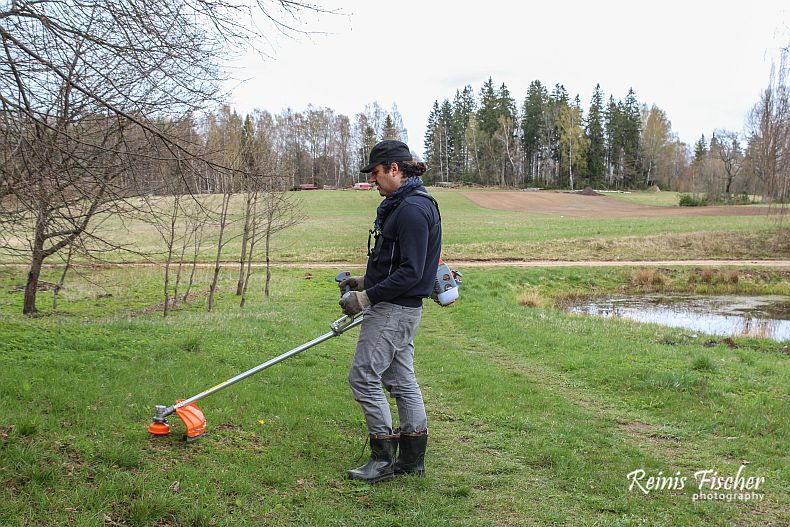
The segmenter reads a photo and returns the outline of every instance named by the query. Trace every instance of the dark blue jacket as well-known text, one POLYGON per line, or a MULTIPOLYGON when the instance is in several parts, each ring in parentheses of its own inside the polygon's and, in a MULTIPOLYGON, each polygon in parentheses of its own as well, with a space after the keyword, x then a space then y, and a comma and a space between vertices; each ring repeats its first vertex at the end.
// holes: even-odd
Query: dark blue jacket
MULTIPOLYGON (((382 231, 368 260, 365 278, 365 289, 371 304, 385 301, 408 307, 418 307, 422 305, 422 299, 430 296, 433 290, 441 249, 441 222, 437 207, 429 197, 417 195, 412 191, 383 222, 382 231)), ((427 192, 424 187, 420 187, 414 192, 427 192)))

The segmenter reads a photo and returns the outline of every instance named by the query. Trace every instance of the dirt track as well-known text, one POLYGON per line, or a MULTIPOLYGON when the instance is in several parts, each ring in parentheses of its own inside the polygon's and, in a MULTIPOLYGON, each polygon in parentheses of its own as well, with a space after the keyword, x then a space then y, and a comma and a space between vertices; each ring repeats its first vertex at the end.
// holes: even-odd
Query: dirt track
MULTIPOLYGON (((753 260, 695 259, 691 260, 452 260, 452 266, 458 268, 483 267, 565 267, 570 266, 593 267, 667 267, 672 266, 717 267, 729 266, 750 267, 763 267, 781 269, 790 269, 790 260, 753 260)), ((270 265, 275 268, 306 269, 364 269, 366 264, 347 262, 275 262, 270 265)), ((164 262, 119 262, 118 263, 88 264, 74 264, 75 268, 106 269, 148 267, 164 267, 164 262)), ((238 262, 225 261, 220 263, 221 268, 238 268, 238 262)), ((0 267, 28 268, 28 264, 15 263, 4 263, 0 267)), ((196 265, 200 268, 214 268, 214 263, 200 262, 196 265)), ((254 269, 262 268, 266 265, 258 262, 251 264, 254 269)), ((54 268, 59 266, 51 264, 44 264, 44 268, 54 268)))
POLYGON ((466 192, 465 196, 479 206, 490 209, 533 213, 567 217, 594 218, 713 216, 740 216, 765 215, 770 212, 766 207, 754 206, 667 207, 643 205, 601 195, 591 196, 565 192, 466 192))

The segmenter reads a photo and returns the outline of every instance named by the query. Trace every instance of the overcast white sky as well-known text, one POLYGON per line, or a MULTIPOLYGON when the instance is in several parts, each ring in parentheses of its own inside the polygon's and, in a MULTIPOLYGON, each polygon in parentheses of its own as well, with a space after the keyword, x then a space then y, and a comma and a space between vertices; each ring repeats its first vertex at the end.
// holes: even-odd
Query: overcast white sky
POLYGON ((586 113, 595 84, 621 100, 632 86, 640 102, 657 105, 667 113, 675 133, 688 144, 718 128, 743 131, 746 115, 767 82, 770 64, 780 46, 790 44, 790 2, 770 0, 732 1, 666 0, 662 2, 609 1, 522 2, 491 0, 481 2, 400 0, 396 2, 321 0, 322 7, 343 10, 341 15, 305 16, 301 28, 325 33, 291 39, 275 36, 267 49, 271 57, 250 54, 236 64, 235 76, 248 80, 233 86, 231 104, 242 113, 258 108, 277 113, 288 106, 299 112, 311 103, 352 117, 375 100, 386 109, 396 102, 407 127, 411 149, 421 153, 426 122, 434 99, 452 98, 456 90, 470 83, 476 94, 490 75, 498 88, 504 81, 520 107, 530 82, 536 78, 549 87, 561 82, 572 96, 579 93, 586 113))

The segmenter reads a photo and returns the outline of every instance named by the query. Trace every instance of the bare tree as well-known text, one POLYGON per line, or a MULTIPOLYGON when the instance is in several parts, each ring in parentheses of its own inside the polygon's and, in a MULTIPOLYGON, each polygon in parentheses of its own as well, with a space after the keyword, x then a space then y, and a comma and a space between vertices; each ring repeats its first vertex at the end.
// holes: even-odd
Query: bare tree
POLYGON ((514 159, 518 157, 518 141, 515 140, 515 134, 514 121, 508 116, 504 115, 500 115, 498 121, 500 128, 494 135, 494 139, 501 143, 504 156, 500 173, 501 177, 500 184, 503 187, 507 185, 507 166, 510 166, 514 175, 513 182, 514 186, 518 178, 518 169, 514 159))
POLYGON ((664 111, 654 105, 649 109, 643 105, 641 112, 642 123, 640 140, 641 146, 642 163, 644 172, 644 186, 649 186, 661 177, 662 163, 668 156, 672 139, 671 130, 671 125, 664 111))
POLYGON ((346 116, 341 114, 337 116, 334 122, 334 127, 336 128, 334 148, 336 152, 337 166, 337 176, 334 184, 337 187, 349 186, 353 184, 352 174, 359 173, 355 166, 352 170, 353 157, 351 130, 351 124, 350 119, 346 116))
POLYGON ((715 155, 721 163, 722 169, 722 177, 724 184, 724 190, 726 198, 729 199, 733 190, 733 185, 741 174, 744 166, 744 156, 742 151, 737 133, 726 130, 717 130, 714 135, 717 140, 711 154, 715 155))
POLYGON ((255 178, 253 172, 255 168, 254 129, 252 117, 247 114, 242 128, 240 150, 242 169, 242 190, 244 198, 244 206, 243 227, 239 262, 240 266, 236 294, 241 297, 245 280, 245 265, 247 258, 247 249, 251 235, 253 211, 257 187, 254 183, 255 178))
POLYGON ((190 226, 193 252, 190 264, 190 273, 186 288, 181 299, 182 304, 186 302, 193 286, 195 273, 197 266, 197 262, 202 244, 204 227, 206 222, 198 215, 204 213, 202 207, 197 214, 187 216, 191 221, 190 226))
POLYGON ((271 278, 271 243, 276 234, 299 223, 303 217, 300 211, 300 205, 294 194, 288 192, 290 176, 287 170, 283 170, 283 153, 276 150, 277 127, 268 112, 256 115, 252 162, 251 167, 253 175, 251 179, 250 196, 251 208, 247 255, 247 263, 242 288, 240 306, 245 307, 249 285, 253 272, 252 262, 256 257, 256 251, 260 242, 264 243, 264 256, 266 264, 266 279, 264 289, 265 296, 269 297, 271 278))
MULTIPOLYGON (((167 253, 164 276, 164 303, 163 316, 167 316, 170 310, 171 305, 170 298, 170 274, 174 250, 178 235, 177 231, 181 201, 181 195, 175 194, 172 199, 171 211, 169 215, 169 221, 166 225, 167 228, 159 232, 167 245, 167 253)), ((175 293, 173 296, 174 300, 178 297, 175 293)))
POLYGON ((785 203, 790 197, 790 83, 790 49, 786 48, 782 52, 779 64, 772 67, 768 85, 764 90, 758 102, 753 108, 749 116, 749 123, 751 135, 749 142, 749 153, 752 169, 762 182, 764 197, 769 202, 785 203))
POLYGON ((292 196, 280 189, 274 187, 264 192, 258 206, 260 212, 258 230, 260 236, 264 243, 264 254, 266 266, 266 277, 264 291, 266 297, 270 295, 271 272, 271 246, 275 234, 293 226, 302 221, 299 204, 292 196))
POLYGON ((44 260, 76 243, 94 251, 96 246, 108 248, 108 241, 90 234, 90 223, 100 215, 124 212, 137 173, 133 168, 138 160, 150 159, 149 143, 154 139, 165 144, 170 155, 179 150, 193 162, 205 164, 172 138, 163 122, 215 104, 224 76, 219 62, 256 36, 255 27, 241 22, 255 11, 261 11, 283 31, 292 30, 279 16, 295 18, 299 8, 315 8, 297 1, 277 0, 267 4, 251 0, 118 0, 75 2, 15 0, 0 7, 0 36, 1 42, 0 81, 0 250, 29 259, 23 313, 35 313, 37 285, 44 260))
POLYGON ((207 305, 207 309, 209 312, 213 311, 220 270, 220 265, 222 252, 228 240, 225 237, 225 233, 228 222, 229 203, 232 195, 229 191, 225 191, 221 196, 221 202, 219 210, 217 213, 219 229, 216 242, 217 248, 212 277, 209 290, 209 295, 207 305))

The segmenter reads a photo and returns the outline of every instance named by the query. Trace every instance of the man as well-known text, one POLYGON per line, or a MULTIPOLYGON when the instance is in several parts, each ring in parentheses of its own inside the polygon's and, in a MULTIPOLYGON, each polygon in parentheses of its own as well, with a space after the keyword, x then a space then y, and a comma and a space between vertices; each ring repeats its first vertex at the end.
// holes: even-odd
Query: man
POLYGON ((349 277, 340 283, 341 291, 348 286, 353 290, 341 299, 340 304, 346 314, 352 316, 364 311, 364 319, 349 375, 349 382, 356 401, 361 404, 370 436, 371 458, 365 465, 347 472, 350 478, 373 483, 390 479, 396 474, 424 474, 424 457, 428 440, 427 420, 422 395, 413 369, 414 353, 413 339, 421 318, 423 299, 432 295, 441 248, 441 220, 435 200, 425 190, 420 176, 426 171, 426 164, 414 160, 406 143, 385 139, 371 150, 368 164, 361 171, 368 174, 385 198, 379 206, 369 241, 368 259, 365 277, 349 277), (388 402, 381 385, 390 392, 397 404, 400 428, 394 430, 388 402))

